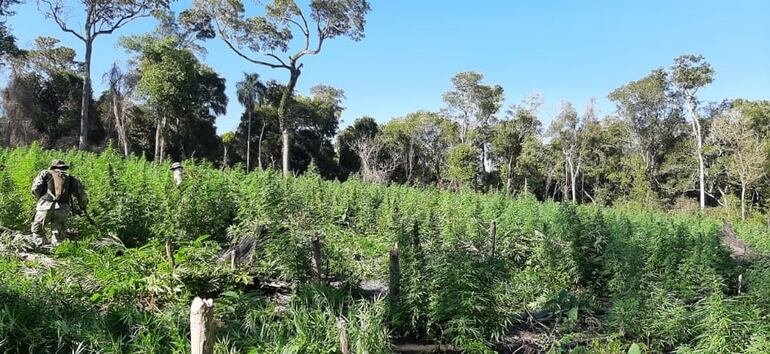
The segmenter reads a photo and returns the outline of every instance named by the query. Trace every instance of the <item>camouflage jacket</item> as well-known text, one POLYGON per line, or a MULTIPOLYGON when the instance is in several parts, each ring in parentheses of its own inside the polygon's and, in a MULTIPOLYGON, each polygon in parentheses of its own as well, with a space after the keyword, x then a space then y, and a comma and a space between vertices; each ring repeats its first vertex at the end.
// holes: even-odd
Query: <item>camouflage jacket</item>
POLYGON ((76 197, 80 206, 84 208, 88 203, 88 197, 81 182, 73 176, 68 176, 71 181, 69 185, 70 190, 68 190, 69 196, 66 200, 54 201, 48 200, 52 198, 43 198, 47 195, 53 195, 49 187, 49 180, 53 178, 51 170, 43 170, 37 175, 33 181, 31 189, 32 194, 37 200, 36 210, 41 211, 45 211, 53 209, 69 209, 72 197, 76 197))

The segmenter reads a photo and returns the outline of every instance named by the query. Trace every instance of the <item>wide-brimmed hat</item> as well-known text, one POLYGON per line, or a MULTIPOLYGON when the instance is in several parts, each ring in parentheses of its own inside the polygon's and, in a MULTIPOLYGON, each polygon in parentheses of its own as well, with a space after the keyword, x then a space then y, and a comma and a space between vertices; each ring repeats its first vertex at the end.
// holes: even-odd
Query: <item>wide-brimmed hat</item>
POLYGON ((172 163, 172 164, 170 169, 173 170, 177 169, 181 169, 182 167, 181 163, 177 162, 176 162, 172 163))
POLYGON ((56 159, 52 161, 50 165, 50 169, 68 169, 69 167, 64 161, 59 159, 56 159))

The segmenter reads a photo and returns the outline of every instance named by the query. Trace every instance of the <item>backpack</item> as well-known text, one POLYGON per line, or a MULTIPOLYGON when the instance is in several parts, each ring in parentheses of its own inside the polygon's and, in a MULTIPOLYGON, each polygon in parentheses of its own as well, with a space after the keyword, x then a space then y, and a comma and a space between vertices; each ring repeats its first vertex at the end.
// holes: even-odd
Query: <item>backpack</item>
POLYGON ((49 202, 53 202, 70 204, 71 193, 72 191, 73 177, 69 176, 65 171, 53 170, 48 173, 44 182, 46 189, 45 195, 41 198, 49 202))

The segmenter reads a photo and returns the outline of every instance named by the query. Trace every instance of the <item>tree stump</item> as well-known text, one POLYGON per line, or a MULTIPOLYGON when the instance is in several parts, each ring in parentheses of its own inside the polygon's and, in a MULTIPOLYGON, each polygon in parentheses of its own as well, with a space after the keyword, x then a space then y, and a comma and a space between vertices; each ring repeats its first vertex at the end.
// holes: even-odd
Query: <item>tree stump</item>
POLYGON ((337 327, 340 332, 339 340, 340 344, 340 352, 343 354, 351 354, 349 343, 348 335, 346 330, 346 326, 347 322, 344 318, 338 317, 336 323, 337 327))
POLYGON ((212 325, 213 321, 213 299, 208 299, 204 300, 197 296, 191 304, 190 315, 191 349, 191 354, 212 354, 213 350, 214 338, 212 325))

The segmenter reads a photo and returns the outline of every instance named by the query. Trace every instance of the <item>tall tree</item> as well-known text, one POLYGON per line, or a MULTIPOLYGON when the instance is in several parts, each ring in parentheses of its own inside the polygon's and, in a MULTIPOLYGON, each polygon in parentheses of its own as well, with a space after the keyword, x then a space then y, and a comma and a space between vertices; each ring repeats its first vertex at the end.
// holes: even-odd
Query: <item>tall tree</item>
POLYGON ((282 141, 282 168, 285 178, 290 172, 290 137, 292 124, 289 120, 288 110, 294 90, 301 73, 302 66, 301 59, 306 56, 319 54, 325 41, 341 36, 346 36, 357 42, 363 38, 366 15, 371 9, 368 0, 310 0, 309 11, 301 9, 293 0, 273 0, 263 4, 259 3, 263 8, 258 15, 247 17, 246 8, 242 0, 195 0, 193 9, 182 14, 186 22, 209 37, 217 34, 231 50, 246 61, 271 68, 286 70, 290 74, 278 107, 278 112, 282 141), (290 45, 296 34, 301 35, 301 44, 299 49, 284 57, 278 54, 289 52, 290 45))
POLYGON ((332 178, 338 175, 338 166, 334 158, 335 154, 332 139, 336 133, 343 108, 341 104, 344 97, 344 91, 327 86, 311 88, 311 97, 298 96, 294 99, 289 111, 293 119, 291 129, 297 138, 292 141, 291 153, 292 165, 296 166, 296 171, 301 172, 306 171, 311 162, 315 164, 321 176, 328 178, 332 178), (319 93, 326 91, 329 95, 319 93))
POLYGON ((370 117, 365 116, 357 119, 349 126, 340 132, 337 136, 337 142, 338 162, 340 170, 339 178, 344 181, 352 174, 358 172, 361 167, 361 161, 357 154, 353 149, 353 144, 363 138, 374 138, 379 132, 379 127, 376 121, 370 117))
POLYGON ((137 49, 140 55, 137 68, 140 79, 137 84, 137 93, 155 112, 155 159, 161 163, 169 151, 166 143, 172 138, 174 153, 182 159, 197 151, 215 160, 214 152, 218 151, 219 143, 214 127, 215 116, 225 113, 227 102, 224 79, 220 77, 210 68, 200 63, 189 49, 180 48, 175 36, 159 40, 147 40, 137 49))
POLYGON ((16 39, 10 31, 10 30, 6 25, 5 18, 16 13, 10 7, 20 3, 20 0, 0 0, 0 67, 4 64, 5 59, 9 57, 13 58, 23 54, 25 52, 19 49, 16 43, 16 39))
POLYGON ((448 155, 447 164, 447 176, 450 181, 456 188, 465 189, 478 190, 480 173, 478 162, 479 151, 476 147, 466 144, 458 144, 451 149, 448 155))
MULTIPOLYGON (((251 152, 252 130, 252 117, 255 110, 255 106, 262 101, 266 93, 267 88, 259 79, 259 75, 255 73, 250 74, 244 73, 243 79, 236 84, 238 100, 245 108, 248 118, 246 143, 247 141, 246 152, 246 170, 251 172, 251 152)), ((259 142, 259 150, 257 158, 258 162, 258 167, 261 171, 263 168, 261 157, 261 140, 264 133, 265 125, 263 121, 259 142)))
POLYGON ((452 77, 453 88, 443 94, 443 99, 447 106, 444 110, 444 114, 449 118, 457 121, 460 127, 459 136, 461 144, 470 144, 480 149, 480 165, 485 172, 490 168, 488 158, 491 133, 489 129, 496 113, 500 110, 504 98, 502 86, 497 85, 493 86, 482 84, 483 75, 475 72, 461 72, 452 77))
POLYGON ((486 122, 493 115, 499 110, 503 99, 503 90, 501 86, 497 85, 493 86, 485 85, 481 83, 484 77, 482 74, 475 72, 461 72, 451 78, 453 88, 443 94, 443 99, 447 106, 443 112, 446 116, 458 122, 460 126, 459 137, 462 144, 469 143, 468 136, 470 132, 486 122))
MULTIPOLYGON (((574 108, 569 102, 563 102, 561 111, 557 117, 553 120, 549 128, 549 132, 552 137, 558 140, 564 159, 565 189, 564 196, 565 200, 567 192, 571 190, 571 198, 573 203, 577 203, 577 177, 580 171, 582 161, 581 157, 582 149, 581 149, 583 134, 584 122, 574 108)), ((592 109, 590 104, 586 117, 592 109)))
POLYGON ((734 108, 716 118, 712 124, 710 140, 719 146, 727 160, 725 166, 728 176, 735 178, 740 185, 741 216, 744 220, 746 216, 746 210, 745 206, 746 192, 754 183, 764 176, 764 164, 767 158, 766 151, 767 142, 762 139, 759 133, 752 128, 752 120, 738 109, 734 108))
POLYGON ((533 136, 539 133, 541 128, 541 124, 536 115, 538 109, 542 101, 538 98, 528 100, 530 102, 520 105, 512 105, 510 109, 506 112, 507 119, 503 120, 493 127, 492 148, 492 152, 497 158, 502 165, 506 178, 506 193, 511 193, 514 173, 515 165, 522 150, 524 142, 529 136, 533 136))
POLYGON ((406 116, 392 119, 381 127, 379 137, 385 145, 385 154, 396 163, 397 167, 392 176, 394 181, 405 183, 441 183, 442 173, 445 168, 446 156, 450 148, 457 143, 457 131, 455 123, 433 112, 423 111, 408 113, 406 116))
MULTIPOLYGON (((77 146, 82 80, 78 75, 81 64, 75 60, 75 51, 70 48, 59 46, 59 41, 49 37, 40 37, 35 40, 35 46, 23 56, 12 59, 10 80, 3 96, 6 122, 6 143, 15 146, 31 143, 32 140, 38 140, 45 148, 70 148, 77 146)), ((91 143, 101 143, 103 129, 97 119, 89 124, 89 139, 91 143)), ((93 103, 89 96, 88 103, 93 103)))
POLYGON ((662 161, 662 156, 673 134, 677 132, 677 126, 682 122, 677 102, 670 96, 670 82, 669 75, 664 69, 656 69, 643 78, 629 83, 614 90, 608 96, 616 105, 619 116, 628 121, 634 134, 634 144, 641 154, 647 173, 651 176, 656 172, 659 165, 662 161))
POLYGON ((63 31, 71 34, 83 42, 85 46, 83 76, 82 101, 81 105, 79 149, 84 150, 88 147, 87 134, 88 136, 89 103, 91 95, 91 60, 94 40, 99 36, 111 34, 128 23, 138 18, 149 16, 152 11, 168 7, 168 0, 122 0, 118 1, 100 0, 80 0, 78 7, 84 17, 84 24, 81 30, 76 29, 73 24, 69 23, 71 10, 65 6, 65 0, 37 0, 39 8, 47 18, 52 19, 63 31))
POLYGON ((581 117, 577 112, 570 102, 562 102, 562 109, 558 116, 552 121, 549 130, 552 137, 558 140, 558 144, 561 148, 564 159, 564 176, 565 200, 568 188, 571 193, 572 202, 577 204, 577 180, 586 150, 585 130, 587 125, 596 124, 596 101, 593 97, 589 102, 585 112, 581 117))
POLYGON ((770 137, 770 100, 759 100, 753 101, 741 99, 737 99, 732 102, 732 106, 740 110, 741 114, 746 115, 752 123, 752 127, 765 138, 770 137))
POLYGON ((221 138, 223 149, 222 169, 229 167, 228 154, 229 147, 231 146, 234 141, 235 135, 232 131, 226 132, 222 134, 221 138))
POLYGON ((713 81, 714 69, 704 60, 703 56, 697 55, 683 55, 674 59, 674 63, 671 69, 672 75, 672 80, 676 90, 677 95, 683 100, 690 114, 690 120, 692 128, 695 149, 695 153, 698 163, 698 174, 700 197, 700 206, 701 210, 705 210, 705 163, 703 153, 703 132, 701 118, 698 112, 698 102, 697 93, 699 89, 713 81))

